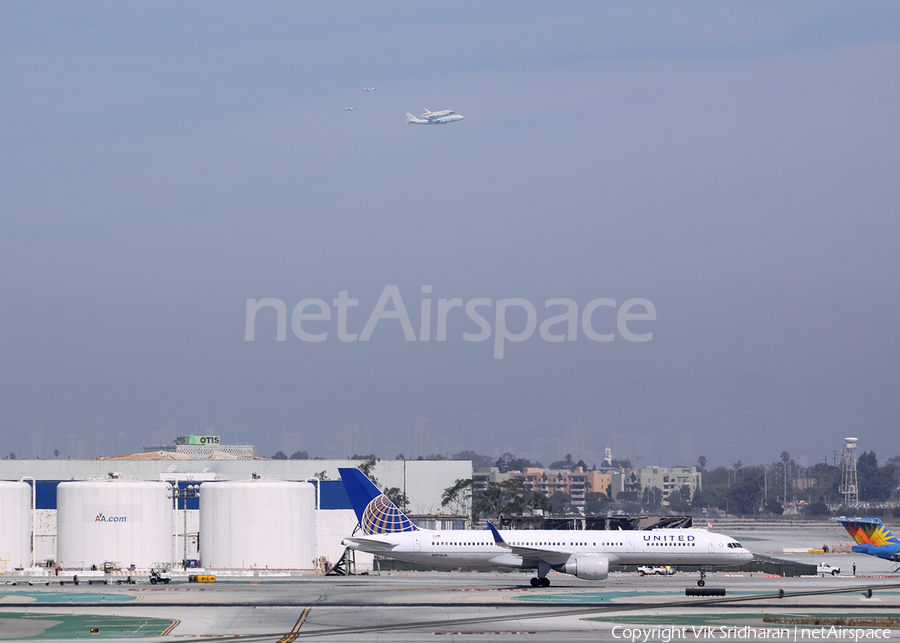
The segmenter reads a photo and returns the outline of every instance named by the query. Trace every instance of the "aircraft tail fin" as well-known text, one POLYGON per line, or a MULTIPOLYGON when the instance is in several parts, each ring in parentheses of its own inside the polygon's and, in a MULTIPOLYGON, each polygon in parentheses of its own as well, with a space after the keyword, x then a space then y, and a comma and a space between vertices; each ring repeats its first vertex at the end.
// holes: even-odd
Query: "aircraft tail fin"
POLYGON ((406 113, 407 120, 408 124, 416 123, 420 119, 417 119, 414 115, 410 113, 406 113))
POLYGON ((366 475, 356 468, 340 468, 339 473, 364 534, 369 535, 415 531, 419 530, 403 512, 378 489, 366 475))
POLYGON ((879 518, 842 518, 836 518, 844 527, 858 545, 871 545, 877 547, 889 545, 900 545, 900 540, 887 529, 879 518))
POLYGON ((486 522, 496 545, 505 547, 509 547, 493 524, 489 521, 486 522))

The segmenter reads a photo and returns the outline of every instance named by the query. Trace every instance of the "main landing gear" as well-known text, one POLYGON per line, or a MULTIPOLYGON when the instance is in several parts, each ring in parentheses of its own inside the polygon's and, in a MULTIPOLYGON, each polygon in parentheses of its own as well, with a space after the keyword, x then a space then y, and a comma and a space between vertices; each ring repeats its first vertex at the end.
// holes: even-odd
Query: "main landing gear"
POLYGON ((532 587, 543 587, 545 588, 550 586, 550 580, 546 577, 552 568, 547 562, 540 560, 537 565, 537 577, 531 579, 531 583, 532 587))

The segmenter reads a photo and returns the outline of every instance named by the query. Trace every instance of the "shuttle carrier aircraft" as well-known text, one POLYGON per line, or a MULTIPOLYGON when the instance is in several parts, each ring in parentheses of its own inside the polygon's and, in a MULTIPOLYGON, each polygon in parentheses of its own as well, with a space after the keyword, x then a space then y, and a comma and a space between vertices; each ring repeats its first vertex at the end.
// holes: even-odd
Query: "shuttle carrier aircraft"
POLYGON ((425 107, 425 113, 418 118, 410 113, 406 113, 407 119, 407 124, 433 125, 434 124, 446 124, 463 120, 464 116, 456 114, 453 110, 430 111, 425 107))
POLYGON ((417 528, 359 469, 341 468, 339 472, 358 519, 363 535, 345 538, 341 543, 356 550, 407 561, 456 567, 499 567, 536 570, 537 576, 531 579, 532 587, 546 587, 551 584, 546 575, 552 570, 591 580, 604 580, 608 575, 610 564, 663 565, 683 564, 700 565, 716 564, 720 565, 739 564, 752 560, 753 554, 730 537, 698 529, 665 529, 646 531, 590 531, 498 530, 489 522, 487 531, 465 530, 429 530, 417 528))

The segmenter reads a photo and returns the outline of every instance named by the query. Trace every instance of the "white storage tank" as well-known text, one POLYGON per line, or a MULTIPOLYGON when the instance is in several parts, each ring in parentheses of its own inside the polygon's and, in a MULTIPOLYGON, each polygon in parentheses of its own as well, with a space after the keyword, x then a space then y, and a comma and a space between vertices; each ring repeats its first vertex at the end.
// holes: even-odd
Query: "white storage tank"
POLYGON ((155 563, 173 563, 173 511, 170 488, 168 483, 112 479, 104 481, 61 482, 57 488, 57 531, 58 539, 57 558, 62 567, 101 567, 104 562, 113 562, 145 568, 155 563))
POLYGON ((31 556, 31 486, 23 482, 0 481, 0 573, 20 567, 30 567, 32 563, 31 556))
POLYGON ((273 569, 310 569, 314 567, 315 547, 315 488, 311 483, 262 480, 207 482, 200 489, 200 563, 203 568, 232 569, 264 568, 273 569))

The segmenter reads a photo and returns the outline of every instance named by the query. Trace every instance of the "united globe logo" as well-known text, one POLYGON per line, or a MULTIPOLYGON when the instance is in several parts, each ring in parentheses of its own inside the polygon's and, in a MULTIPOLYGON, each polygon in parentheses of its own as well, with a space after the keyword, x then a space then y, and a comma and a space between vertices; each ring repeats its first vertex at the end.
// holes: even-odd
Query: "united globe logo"
POLYGON ((371 501, 367 506, 362 517, 361 524, 366 535, 404 532, 418 530, 411 522, 385 495, 381 494, 371 501))

